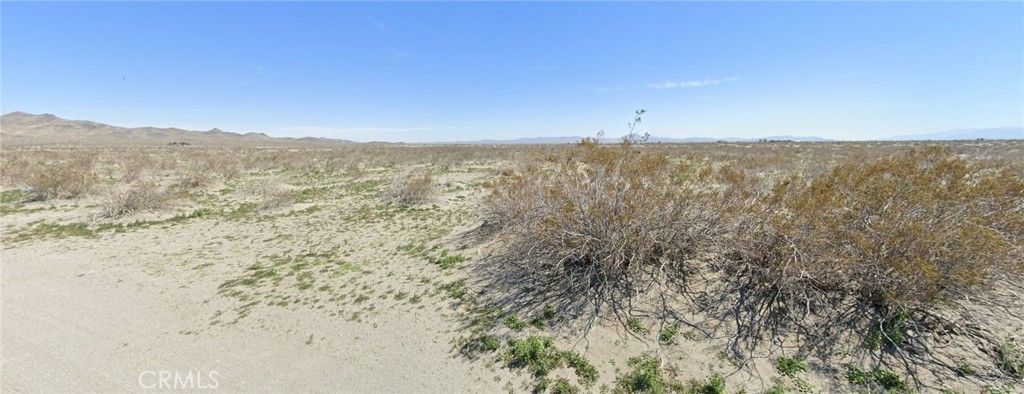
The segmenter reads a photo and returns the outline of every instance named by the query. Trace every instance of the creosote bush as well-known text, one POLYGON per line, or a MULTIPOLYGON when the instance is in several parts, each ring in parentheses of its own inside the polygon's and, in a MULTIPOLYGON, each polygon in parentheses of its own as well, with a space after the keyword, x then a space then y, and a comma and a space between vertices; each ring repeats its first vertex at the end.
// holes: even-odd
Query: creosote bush
POLYGON ((76 155, 65 160, 43 164, 39 163, 27 175, 24 181, 34 193, 37 200, 45 200, 65 198, 78 198, 93 190, 98 180, 93 170, 94 162, 92 156, 82 155, 76 155))
POLYGON ((400 175, 394 178, 388 190, 388 197, 390 202, 402 205, 416 205, 424 203, 428 201, 433 191, 434 180, 432 175, 428 171, 411 171, 400 175))
POLYGON ((663 272, 676 272, 676 266, 713 239, 719 232, 717 211, 707 207, 715 191, 707 186, 712 170, 701 161, 672 162, 664 155, 644 153, 641 145, 625 139, 619 146, 602 146, 594 139, 585 139, 565 155, 553 155, 549 158, 553 163, 544 169, 534 166, 498 179, 487 201, 488 212, 501 224, 507 252, 503 260, 512 272, 525 273, 542 286, 553 289, 564 289, 576 299, 589 301, 598 306, 611 299, 612 292, 629 292, 650 283, 649 279, 663 272))
POLYGON ((100 207, 100 216, 107 217, 118 217, 128 215, 142 211, 156 209, 163 205, 167 199, 166 192, 153 182, 145 181, 140 181, 123 188, 111 188, 104 196, 104 200, 100 207))
POLYGON ((776 184, 767 194, 753 195, 737 212, 732 271, 775 298, 788 301, 789 309, 802 310, 833 306, 837 297, 850 296, 889 315, 908 308, 927 307, 975 289, 997 274, 1024 272, 1024 262, 1019 258, 1024 224, 1024 179, 1010 167, 994 168, 964 160, 946 148, 930 147, 865 162, 851 160, 838 164, 831 171, 810 179, 794 175, 776 184))

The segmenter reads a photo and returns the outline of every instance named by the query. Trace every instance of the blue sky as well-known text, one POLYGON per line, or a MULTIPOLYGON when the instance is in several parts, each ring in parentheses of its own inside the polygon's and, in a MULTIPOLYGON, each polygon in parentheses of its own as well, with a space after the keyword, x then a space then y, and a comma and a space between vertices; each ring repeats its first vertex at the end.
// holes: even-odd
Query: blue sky
POLYGON ((267 133, 276 136, 307 136, 409 142, 545 136, 593 135, 600 130, 620 136, 635 109, 646 108, 644 130, 661 137, 757 137, 786 134, 852 139, 1024 124, 1024 2, 982 3, 356 3, 333 2, 279 3, 200 2, 26 3, 4 1, 1 7, 2 111, 42 113, 125 126, 157 126, 267 133))

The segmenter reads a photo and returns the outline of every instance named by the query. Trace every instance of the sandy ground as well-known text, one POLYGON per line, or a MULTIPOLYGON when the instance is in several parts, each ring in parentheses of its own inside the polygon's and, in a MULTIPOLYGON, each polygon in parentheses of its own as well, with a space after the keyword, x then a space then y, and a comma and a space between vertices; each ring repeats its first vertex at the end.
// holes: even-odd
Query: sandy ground
POLYGON ((208 301, 216 295, 215 283, 176 281, 173 275, 153 277, 130 264, 89 247, 66 247, 54 242, 3 251, 2 373, 4 392, 109 392, 142 391, 159 383, 158 375, 146 371, 194 372, 196 376, 212 373, 220 392, 481 392, 495 389, 474 366, 450 356, 451 325, 424 310, 387 310, 374 317, 372 324, 351 322, 310 311, 274 311, 274 329, 257 329, 240 325, 190 335, 190 331, 207 329, 215 307, 208 301))
MULTIPOLYGON (((500 374, 452 355, 452 342, 459 324, 446 299, 426 295, 432 285, 405 278, 443 276, 425 262, 392 252, 390 258, 379 259, 371 245, 389 251, 419 233, 411 229, 402 234, 383 221, 344 222, 336 219, 359 204, 375 202, 338 195, 345 204, 310 215, 278 216, 234 222, 214 218, 119 233, 107 232, 96 238, 73 237, 5 243, 2 253, 2 328, 2 392, 130 392, 215 390, 219 392, 496 392, 502 387, 494 378, 500 374), (295 303, 295 307, 253 307, 245 317, 232 322, 222 316, 238 310, 240 302, 218 292, 218 286, 267 256, 292 252, 294 248, 325 249, 351 244, 347 260, 365 260, 369 273, 351 279, 363 284, 339 290, 354 293, 381 288, 367 306, 329 313, 332 303, 295 303), (418 304, 396 302, 384 289, 404 289, 425 294, 418 304), (356 320, 351 313, 363 314, 356 320)), ((55 214, 53 208, 28 214, 5 215, 3 222, 8 229, 55 214)), ((57 216, 84 219, 90 210, 75 203, 57 216)))
MULTIPOLYGON (((287 178, 285 188, 309 195, 302 201, 260 213, 239 209, 255 198, 240 192, 248 178, 231 185, 213 185, 192 201, 114 221, 122 225, 145 219, 157 224, 96 231, 90 235, 33 234, 43 225, 89 222, 96 209, 94 200, 12 204, 0 219, 4 240, 0 256, 0 391, 5 393, 68 392, 191 392, 472 393, 528 391, 533 379, 525 371, 505 369, 493 354, 472 361, 458 355, 454 343, 466 333, 470 307, 447 297, 441 287, 469 275, 470 267, 491 251, 486 244, 466 244, 463 235, 481 223, 478 204, 484 193, 481 183, 491 171, 453 171, 439 175, 437 195, 427 204, 409 209, 382 204, 379 193, 392 174, 382 172, 360 180, 287 178), (447 270, 429 262, 444 251, 465 255, 469 261, 447 270), (171 218, 202 208, 216 213, 209 216, 175 221, 171 218)), ((647 320, 650 335, 634 336, 612 321, 600 322, 584 336, 578 323, 513 333, 499 324, 494 334, 505 339, 535 334, 555 337, 560 348, 581 352, 601 373, 590 393, 614 386, 629 357, 649 353, 669 363, 683 381, 722 373, 731 392, 743 387, 756 394, 782 380, 773 365, 780 353, 760 354, 739 366, 725 354, 733 328, 694 314, 693 336, 670 344, 658 343, 658 326, 647 320)), ((1024 329, 1024 307, 1018 302, 1002 309, 979 305, 979 315, 1006 336, 1024 329)), ((819 392, 850 392, 840 366, 811 363, 812 370, 801 376, 819 392)), ((934 386, 977 392, 994 379, 925 377, 934 386)), ((950 353, 949 363, 984 359, 985 355, 965 342, 966 349, 950 353)), ((993 377, 991 362, 975 366, 993 377)), ((1020 301, 1019 287, 1003 298, 1020 301)), ((553 376, 573 377, 564 368, 553 376)))

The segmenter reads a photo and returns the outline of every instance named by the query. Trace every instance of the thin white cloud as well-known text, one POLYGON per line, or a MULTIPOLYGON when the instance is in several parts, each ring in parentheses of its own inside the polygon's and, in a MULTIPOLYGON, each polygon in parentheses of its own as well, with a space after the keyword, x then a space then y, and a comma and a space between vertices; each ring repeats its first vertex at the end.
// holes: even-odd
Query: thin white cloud
POLYGON ((388 31, 387 26, 383 23, 373 18, 367 16, 363 16, 363 19, 367 22, 373 25, 377 30, 382 31, 388 31))
POLYGON ((715 79, 706 78, 701 80, 677 81, 667 81, 660 83, 652 83, 647 85, 649 88, 658 89, 694 88, 715 85, 731 82, 738 80, 738 77, 727 77, 729 78, 715 79))

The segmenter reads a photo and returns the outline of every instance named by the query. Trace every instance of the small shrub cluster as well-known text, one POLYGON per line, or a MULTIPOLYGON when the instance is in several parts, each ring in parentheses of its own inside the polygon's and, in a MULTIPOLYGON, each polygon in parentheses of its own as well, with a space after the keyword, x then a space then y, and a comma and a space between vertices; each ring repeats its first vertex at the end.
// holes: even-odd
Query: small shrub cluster
POLYGON ((788 357, 780 357, 777 361, 776 368, 782 375, 792 377, 801 372, 805 372, 807 369, 806 363, 799 359, 788 357))
POLYGON ((105 217, 118 217, 130 215, 141 211, 152 210, 161 207, 166 201, 168 196, 164 190, 158 185, 152 182, 146 181, 139 181, 122 188, 112 188, 108 190, 100 207, 100 216, 105 217))
POLYGON ((553 168, 528 167, 521 172, 498 179, 488 200, 488 211, 502 226, 507 253, 503 261, 512 271, 527 274, 545 288, 566 289, 571 298, 600 305, 614 298, 609 295, 618 292, 627 293, 656 279, 651 274, 680 272, 672 268, 713 240, 718 233, 718 213, 706 205, 714 191, 707 186, 712 169, 703 162, 684 161, 675 164, 664 156, 645 153, 639 150, 638 145, 628 140, 617 146, 601 146, 596 140, 586 139, 562 158, 554 158, 553 168))
POLYGON ((639 357, 633 357, 628 360, 628 365, 634 369, 626 373, 618 378, 615 390, 615 394, 636 393, 654 393, 677 392, 681 391, 683 387, 680 383, 666 379, 663 375, 662 368, 662 364, 660 359, 652 356, 641 356, 639 357))
POLYGON ((780 357, 776 363, 776 368, 779 373, 789 378, 800 393, 813 393, 813 388, 807 381, 802 378, 797 376, 799 373, 807 371, 807 365, 802 359, 787 357, 780 357))
MULTIPOLYGON (((510 348, 504 356, 505 364, 510 368, 524 368, 530 371, 535 377, 539 378, 539 392, 543 390, 548 384, 547 376, 555 369, 565 366, 573 369, 581 384, 588 387, 594 384, 598 376, 596 368, 585 358, 576 352, 559 350, 550 337, 530 336, 526 339, 509 341, 510 348)), ((538 387, 534 387, 537 392, 538 387)))
POLYGON ((198 160, 192 160, 182 169, 175 184, 175 188, 182 192, 189 192, 196 189, 201 189, 209 186, 213 184, 212 167, 209 162, 198 160))
POLYGON ((661 359, 648 355, 629 358, 627 364, 634 369, 627 372, 618 377, 613 393, 618 394, 646 393, 653 394, 671 393, 690 394, 726 394, 726 386, 724 378, 718 374, 713 374, 704 380, 691 380, 684 384, 665 374, 661 359))
POLYGON ((45 200, 69 198, 78 198, 92 191, 98 182, 98 178, 93 170, 94 163, 91 157, 83 155, 77 155, 66 160, 44 164, 39 164, 28 173, 24 182, 33 192, 36 200, 45 200))
POLYGON ((496 337, 481 333, 477 333, 467 338, 463 338, 457 345, 459 352, 465 356, 471 359, 475 358, 479 353, 488 352, 494 352, 500 348, 500 342, 496 337))
POLYGON ((740 211, 732 246, 735 258, 731 269, 749 280, 752 285, 789 302, 794 309, 819 306, 829 307, 836 296, 851 296, 882 311, 887 316, 910 308, 925 307, 971 291, 997 274, 1009 272, 1024 273, 1024 262, 1019 257, 1024 226, 1024 178, 1010 168, 996 169, 968 162, 947 149, 931 147, 870 161, 842 162, 829 172, 807 180, 795 174, 776 184, 771 191, 755 198, 740 211))
POLYGON ((415 205, 422 204, 428 201, 433 191, 434 180, 432 175, 426 171, 414 171, 395 177, 388 191, 388 198, 390 202, 401 205, 415 205))
POLYGON ((626 324, 630 331, 641 335, 645 335, 650 333, 650 331, 642 322, 639 318, 632 317, 634 318, 628 318, 626 324))
POLYGON ((858 367, 851 365, 847 365, 847 379, 849 383, 858 386, 864 386, 870 388, 877 388, 894 393, 907 393, 911 392, 909 385, 897 374, 889 370, 881 368, 877 368, 871 371, 865 371, 858 367))
POLYGON ((676 341, 675 337, 679 332, 679 323, 674 323, 664 326, 659 334, 659 342, 666 344, 674 344, 676 341))

